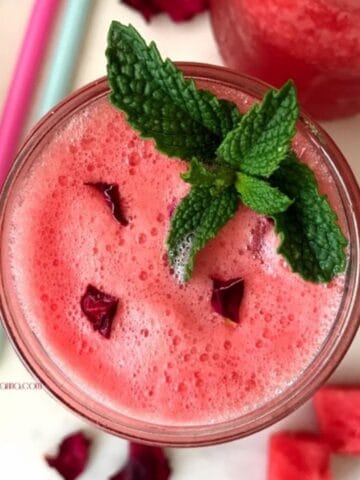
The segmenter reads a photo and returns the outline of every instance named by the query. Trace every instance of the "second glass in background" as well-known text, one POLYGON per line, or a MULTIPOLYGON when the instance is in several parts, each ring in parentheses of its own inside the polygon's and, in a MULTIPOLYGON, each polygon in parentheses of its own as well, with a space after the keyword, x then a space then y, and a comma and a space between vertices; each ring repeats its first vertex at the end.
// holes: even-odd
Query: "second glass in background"
POLYGON ((360 111, 360 3, 356 0, 210 0, 213 29, 223 58, 226 64, 239 72, 258 77, 278 87, 291 77, 299 88, 299 96, 303 107, 314 116, 320 119, 329 119, 351 115, 360 111))

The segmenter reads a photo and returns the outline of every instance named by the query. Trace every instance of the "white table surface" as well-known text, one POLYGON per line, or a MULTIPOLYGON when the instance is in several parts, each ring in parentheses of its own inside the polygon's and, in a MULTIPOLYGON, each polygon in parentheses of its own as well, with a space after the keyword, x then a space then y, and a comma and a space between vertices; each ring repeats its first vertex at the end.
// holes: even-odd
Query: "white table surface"
MULTIPOLYGON (((42 390, 0 390, 0 477, 9 480, 55 480, 61 478, 55 470, 48 468, 43 459, 43 453, 52 451, 64 435, 82 427, 94 437, 94 446, 88 470, 78 479, 85 480, 106 480, 125 460, 126 442, 97 430, 82 421, 42 390)), ((208 15, 204 14, 187 23, 174 24, 165 16, 158 17, 147 25, 139 14, 119 4, 118 0, 95 0, 95 5, 90 19, 82 55, 74 78, 73 89, 83 85, 105 73, 104 49, 107 29, 112 19, 133 23, 148 40, 155 39, 162 53, 176 60, 190 60, 222 64, 211 32, 208 15)), ((221 446, 193 449, 174 449, 168 451, 173 471, 171 480, 265 480, 267 459, 266 448, 270 433, 275 430, 314 428, 314 416, 310 402, 292 415, 271 428, 247 438, 221 446)), ((0 106, 1 110, 17 53, 32 4, 32 0, 0 0, 0 106)), ((342 149, 360 180, 360 115, 348 119, 323 124, 342 149)), ((5 382, 23 382, 34 381, 21 363, 10 346, 6 345, 0 359, 0 385, 5 382)), ((332 379, 338 382, 360 383, 360 336, 359 334, 332 379)), ((334 480, 360 480, 360 459, 333 457, 334 480)), ((43 79, 46 73, 45 65, 33 105, 39 96, 43 79)), ((33 113, 29 116, 28 127, 32 124, 33 113)))

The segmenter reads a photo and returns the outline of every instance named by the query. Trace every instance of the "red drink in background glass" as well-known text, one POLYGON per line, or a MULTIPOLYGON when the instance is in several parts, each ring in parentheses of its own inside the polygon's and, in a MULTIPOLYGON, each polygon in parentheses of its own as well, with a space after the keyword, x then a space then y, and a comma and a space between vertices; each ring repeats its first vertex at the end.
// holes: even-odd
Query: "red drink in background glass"
POLYGON ((258 77, 277 87, 290 78, 294 80, 298 88, 302 106, 317 118, 326 119, 350 115, 360 111, 360 2, 356 0, 210 0, 213 29, 222 55, 226 64, 240 72, 258 77))

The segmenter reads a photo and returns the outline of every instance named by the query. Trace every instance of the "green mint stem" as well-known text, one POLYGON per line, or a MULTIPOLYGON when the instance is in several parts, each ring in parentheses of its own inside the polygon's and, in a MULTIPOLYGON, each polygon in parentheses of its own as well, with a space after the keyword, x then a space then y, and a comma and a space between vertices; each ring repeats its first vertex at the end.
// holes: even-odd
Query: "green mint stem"
POLYGON ((191 161, 189 169, 184 173, 180 175, 182 179, 193 186, 199 186, 208 187, 214 195, 215 194, 234 184, 235 174, 233 170, 226 166, 217 166, 208 167, 198 160, 194 158, 191 161))

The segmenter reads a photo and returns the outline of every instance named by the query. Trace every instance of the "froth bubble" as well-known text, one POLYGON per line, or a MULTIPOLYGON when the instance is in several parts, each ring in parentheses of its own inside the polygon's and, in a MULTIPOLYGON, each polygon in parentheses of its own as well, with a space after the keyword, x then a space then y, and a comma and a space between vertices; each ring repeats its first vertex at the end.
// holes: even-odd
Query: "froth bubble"
POLYGON ((185 393, 187 390, 187 385, 183 382, 181 382, 179 383, 177 388, 178 392, 183 393, 185 393))
POLYGON ((177 249, 177 256, 174 265, 174 273, 176 277, 179 281, 183 281, 185 277, 185 266, 188 264, 191 254, 192 247, 194 239, 194 234, 189 233, 180 244, 177 249))
POLYGON ((140 162, 140 156, 134 152, 129 155, 129 160, 128 158, 129 165, 134 166, 138 165, 140 162))
POLYGON ((145 233, 140 233, 138 237, 138 243, 141 244, 145 244, 146 242, 147 237, 145 233))

